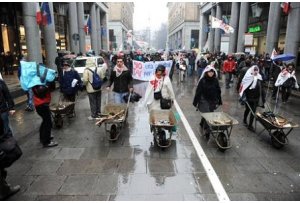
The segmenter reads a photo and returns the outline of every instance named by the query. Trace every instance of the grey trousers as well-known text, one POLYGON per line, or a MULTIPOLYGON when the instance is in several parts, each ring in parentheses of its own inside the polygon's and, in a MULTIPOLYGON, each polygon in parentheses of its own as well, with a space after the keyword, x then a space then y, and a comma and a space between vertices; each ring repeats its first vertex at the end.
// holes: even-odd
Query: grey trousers
POLYGON ((89 93, 88 94, 89 100, 91 112, 91 116, 95 118, 96 117, 98 116, 96 115, 101 113, 101 91, 97 91, 99 92, 89 93))

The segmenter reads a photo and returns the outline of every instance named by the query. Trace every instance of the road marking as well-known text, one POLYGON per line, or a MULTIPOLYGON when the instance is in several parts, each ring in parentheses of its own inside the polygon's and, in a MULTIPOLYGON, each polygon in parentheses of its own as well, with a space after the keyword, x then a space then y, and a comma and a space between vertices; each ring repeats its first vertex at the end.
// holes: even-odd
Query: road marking
POLYGON ((220 202, 221 201, 230 201, 230 200, 223 186, 216 173, 208 159, 197 139, 192 129, 183 113, 176 100, 175 99, 174 104, 176 109, 179 114, 183 124, 191 140, 199 158, 206 172, 216 194, 220 202))

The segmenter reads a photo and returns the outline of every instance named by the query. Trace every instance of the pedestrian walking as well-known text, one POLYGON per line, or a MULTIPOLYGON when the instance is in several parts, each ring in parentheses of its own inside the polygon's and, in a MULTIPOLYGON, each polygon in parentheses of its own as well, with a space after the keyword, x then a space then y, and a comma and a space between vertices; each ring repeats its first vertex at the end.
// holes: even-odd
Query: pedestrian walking
MULTIPOLYGON (((76 70, 71 68, 69 63, 66 59, 63 63, 62 73, 60 74, 63 74, 59 77, 60 89, 63 94, 63 101, 70 102, 75 102, 76 94, 77 94, 79 89, 82 89, 83 86, 81 78, 76 70)), ((71 118, 75 116, 75 110, 74 112, 75 105, 73 105, 73 107, 70 111, 68 115, 69 118, 71 118)))
POLYGON ((166 75, 166 70, 165 66, 160 64, 161 65, 158 65, 153 76, 150 80, 147 87, 145 94, 145 98, 144 102, 146 107, 147 105, 149 112, 153 109, 162 109, 161 102, 162 99, 170 100, 170 109, 173 102, 175 100, 175 96, 170 78, 166 75))
POLYGON ((123 97, 129 93, 129 92, 133 92, 133 83, 132 85, 133 80, 130 72, 126 66, 124 64, 123 57, 121 56, 120 55, 117 59, 117 64, 114 68, 111 74, 108 85, 106 89, 109 90, 112 84, 114 85, 113 89, 114 95, 114 99, 115 103, 125 103, 125 101, 123 97))
POLYGON ((86 67, 83 73, 83 83, 86 87, 86 90, 88 95, 90 106, 91 115, 88 118, 88 120, 93 120, 101 116, 101 95, 102 93, 101 88, 102 82, 105 76, 105 68, 98 68, 96 65, 95 61, 92 59, 87 59, 86 63, 86 67), (97 88, 95 84, 95 83, 97 82, 98 83, 97 88))
POLYGON ((19 191, 20 191, 20 185, 11 186, 6 180, 7 176, 7 172, 6 168, 10 167, 13 163, 21 157, 22 153, 22 152, 16 141, 12 135, 13 134, 6 134, 4 128, 4 122, 1 117, 0 120, 0 201, 5 200, 12 195, 13 195, 19 191))
MULTIPOLYGON (((214 110, 216 110, 219 105, 222 105, 221 90, 219 83, 217 74, 217 70, 212 66, 208 65, 204 70, 201 77, 200 78, 197 87, 193 101, 193 106, 195 106, 199 111, 203 113, 208 112, 214 112, 214 110)), ((204 134, 208 133, 209 128, 207 123, 206 123, 205 119, 202 118, 200 122, 200 126, 204 129, 205 133, 204 134)))
POLYGON ((57 141, 53 141, 53 136, 51 135, 52 123, 51 114, 49 106, 51 101, 51 91, 55 90, 55 81, 51 81, 53 82, 47 82, 46 85, 37 85, 32 88, 34 95, 33 97, 34 101, 35 108, 38 114, 42 119, 42 122, 39 131, 40 137, 40 141, 44 148, 45 147, 54 147, 58 145, 57 141))
POLYGON ((282 61, 276 61, 272 63, 270 71, 271 79, 272 81, 273 79, 273 84, 272 99, 275 100, 276 100, 278 89, 277 85, 276 87, 275 84, 277 79, 279 75, 284 67, 284 65, 282 61))
MULTIPOLYGON (((33 93, 31 88, 27 88, 29 89, 26 91, 25 90, 27 98, 25 111, 32 112, 34 111, 33 97, 33 93)), ((20 81, 22 71, 21 70, 21 64, 18 68, 18 77, 20 82, 21 80, 20 81)), ((26 61, 26 57, 24 55, 21 60, 22 61, 26 61)))
POLYGON ((198 83, 196 91, 193 102, 193 105, 202 112, 212 112, 220 105, 222 105, 221 92, 221 90, 217 76, 217 72, 215 68, 212 66, 207 66, 204 70, 200 79, 198 83))
POLYGON ((6 69, 5 74, 8 75, 8 74, 13 75, 13 60, 14 62, 13 56, 9 50, 6 54, 5 61, 6 69))
POLYGON ((232 75, 235 73, 236 69, 236 62, 234 60, 232 55, 230 54, 228 55, 228 59, 224 61, 223 66, 223 72, 225 75, 226 90, 230 88, 230 84, 232 79, 232 75))
POLYGON ((10 114, 11 116, 15 114, 15 110, 14 107, 15 105, 9 90, 4 80, 0 79, 0 109, 1 117, 3 121, 4 131, 5 134, 8 134, 13 135, 12 130, 9 123, 9 118, 10 114))
POLYGON ((287 102, 291 94, 292 88, 294 88, 299 89, 299 88, 295 74, 295 65, 292 63, 290 63, 284 68, 278 76, 277 81, 276 79, 275 86, 277 87, 281 87, 282 98, 282 102, 285 103, 287 102))
POLYGON ((208 64, 206 59, 205 59, 203 55, 200 59, 201 60, 198 60, 196 64, 197 64, 197 70, 198 80, 199 80, 202 74, 204 69, 206 68, 208 64))
POLYGON ((263 86, 263 80, 261 75, 259 72, 259 68, 255 65, 248 69, 245 75, 242 80, 240 87, 239 95, 242 101, 246 103, 245 108, 243 120, 244 126, 245 124, 249 130, 254 132, 253 123, 254 117, 257 107, 264 107, 265 99, 265 92, 263 86), (250 116, 249 121, 248 123, 247 119, 250 112, 250 116))
POLYGON ((185 60, 182 58, 180 58, 179 71, 180 71, 179 74, 179 81, 182 82, 183 82, 186 75, 187 67, 186 60, 185 60))

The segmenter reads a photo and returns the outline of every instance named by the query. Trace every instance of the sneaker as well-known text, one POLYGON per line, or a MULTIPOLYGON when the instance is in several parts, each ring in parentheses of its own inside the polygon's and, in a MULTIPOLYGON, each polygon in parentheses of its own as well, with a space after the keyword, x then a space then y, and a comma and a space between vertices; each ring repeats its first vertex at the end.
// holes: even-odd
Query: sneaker
POLYGON ((90 121, 95 120, 97 118, 95 117, 89 116, 88 119, 90 121))
POLYGON ((35 110, 31 107, 27 106, 25 109, 25 111, 31 112, 35 110))
POLYGON ((0 195, 0 200, 4 200, 15 194, 20 191, 20 185, 18 185, 11 187, 10 185, 9 188, 7 192, 6 191, 4 195, 0 195))
POLYGON ((247 125, 247 121, 245 120, 243 120, 243 123, 246 127, 247 125))
POLYGON ((48 144, 42 146, 47 147, 54 147, 58 145, 58 143, 54 141, 52 141, 48 144))

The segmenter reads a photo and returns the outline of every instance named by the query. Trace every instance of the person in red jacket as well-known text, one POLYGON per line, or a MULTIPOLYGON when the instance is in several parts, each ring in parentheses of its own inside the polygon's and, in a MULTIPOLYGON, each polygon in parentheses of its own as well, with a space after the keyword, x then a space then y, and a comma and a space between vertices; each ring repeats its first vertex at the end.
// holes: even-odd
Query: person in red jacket
POLYGON ((236 64, 237 64, 234 60, 232 55, 228 55, 228 59, 224 61, 223 66, 223 73, 224 73, 226 77, 226 82, 225 80, 226 85, 226 89, 229 89, 230 87, 230 85, 229 85, 232 78, 232 76, 236 69, 236 64))
POLYGON ((42 119, 42 122, 39 130, 40 134, 40 141, 43 145, 45 147, 54 147, 58 145, 58 143, 52 140, 53 138, 51 135, 52 123, 51 114, 49 106, 51 101, 51 90, 55 89, 55 83, 54 81, 50 83, 47 83, 47 85, 38 85, 33 87, 32 89, 34 94, 33 99, 36 111, 42 119))

